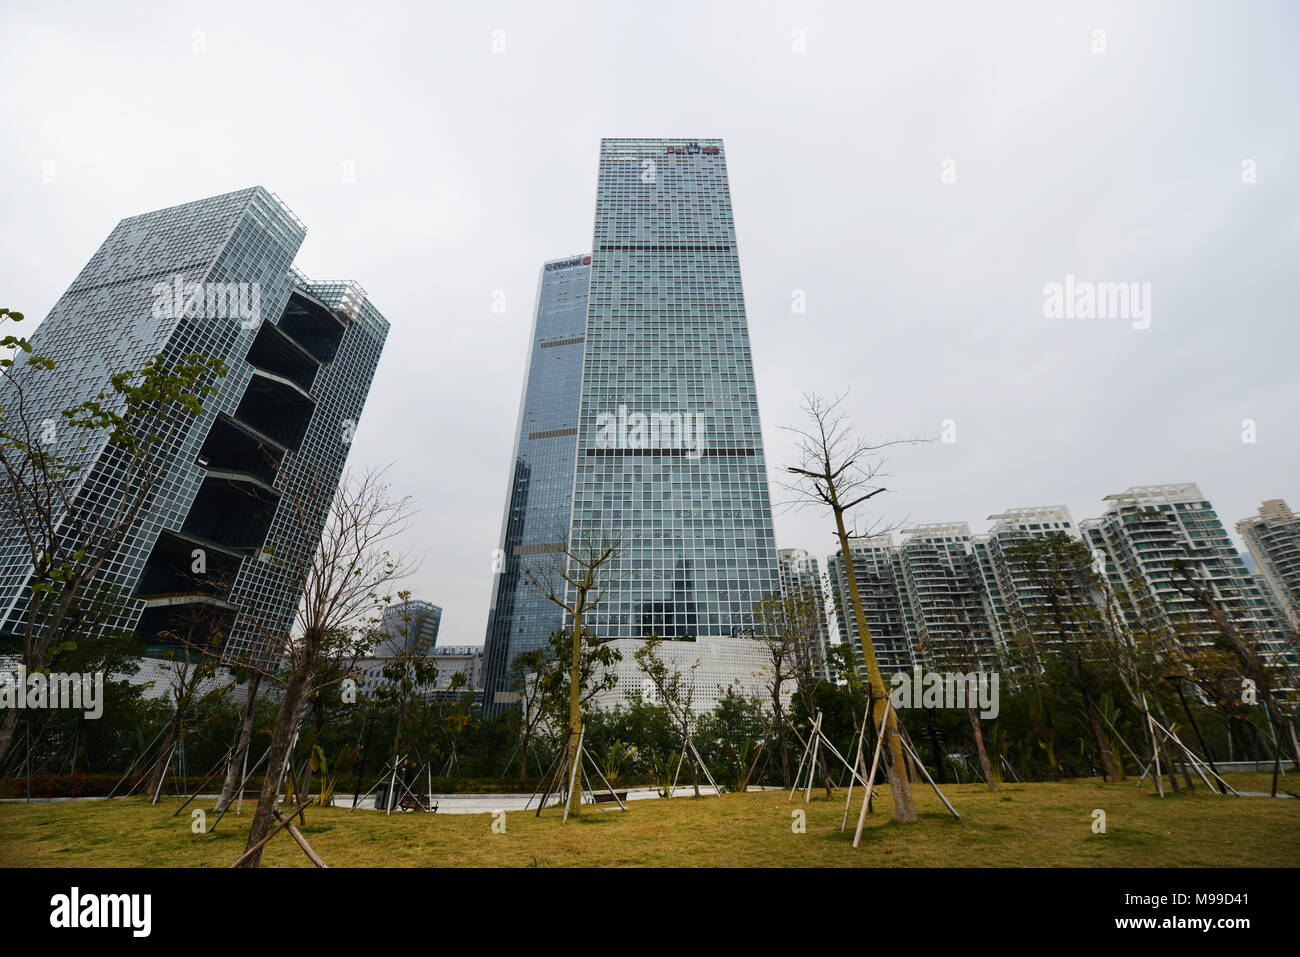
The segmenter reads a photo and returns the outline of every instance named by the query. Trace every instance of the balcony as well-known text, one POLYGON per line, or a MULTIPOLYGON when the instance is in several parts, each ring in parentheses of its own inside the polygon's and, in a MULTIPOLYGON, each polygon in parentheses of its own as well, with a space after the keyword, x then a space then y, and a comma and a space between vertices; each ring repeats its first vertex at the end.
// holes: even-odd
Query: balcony
POLYGON ((164 529, 159 535, 134 591, 134 597, 150 602, 158 599, 188 596, 227 597, 243 559, 251 549, 232 548, 221 543, 190 532, 164 529))
POLYGON ((273 485, 286 448, 249 424, 233 417, 221 413, 216 419, 200 452, 198 463, 211 474, 215 472, 249 478, 268 486, 273 485))
POLYGON ((321 363, 333 361, 347 327, 345 322, 329 307, 314 296, 301 289, 295 288, 291 293, 286 309, 278 324, 280 330, 292 339, 321 363))
POLYGON ((260 549, 265 541, 280 495, 278 491, 255 476, 210 469, 186 517, 182 532, 200 539, 205 539, 237 551, 254 551, 260 549))
POLYGON ((322 362, 276 325, 269 323, 262 323, 247 355, 247 361, 254 366, 291 381, 305 392, 309 392, 322 362))
POLYGON ((235 413, 235 418, 282 447, 295 451, 299 450, 315 408, 315 400, 294 381, 271 371, 254 366, 253 375, 235 413))

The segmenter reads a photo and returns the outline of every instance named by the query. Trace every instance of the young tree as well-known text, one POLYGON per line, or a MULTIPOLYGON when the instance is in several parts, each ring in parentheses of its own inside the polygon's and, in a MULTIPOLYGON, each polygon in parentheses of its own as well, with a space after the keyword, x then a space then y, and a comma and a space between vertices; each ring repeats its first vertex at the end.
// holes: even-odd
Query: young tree
MULTIPOLYGON (((639 669, 650 680, 658 700, 668 712, 670 718, 682 736, 682 760, 690 760, 693 779, 694 797, 699 797, 698 763, 688 754, 693 716, 692 704, 695 692, 694 673, 699 664, 698 660, 683 674, 680 668, 661 657, 659 649, 663 643, 659 637, 652 637, 643 641, 634 654, 639 669)), ((671 798, 671 787, 665 797, 671 798)))
POLYGON ((1108 738, 1102 728, 1094 692, 1094 677, 1090 674, 1089 663, 1100 617, 1099 609, 1093 597, 1102 587, 1093 566, 1093 557, 1085 543, 1062 532, 1044 537, 1029 537, 1007 548, 1008 558, 1026 577, 1035 597, 1028 614, 1028 632, 1034 642, 1046 640, 1048 655, 1053 655, 1065 664, 1072 683, 1082 699, 1086 716, 1097 744, 1105 781, 1117 782, 1118 778, 1108 738))
POLYGON ((164 653, 170 675, 170 692, 174 709, 172 717, 163 736, 160 749, 149 774, 146 791, 150 795, 157 794, 176 747, 183 741, 194 713, 211 702, 223 698, 228 688, 205 688, 206 683, 218 672, 220 647, 226 638, 221 628, 221 617, 208 606, 189 606, 173 629, 162 633, 163 637, 170 639, 176 647, 164 653))
POLYGON ((513 711, 519 739, 520 763, 520 782, 527 781, 527 765, 531 747, 539 725, 545 713, 542 703, 543 682, 536 679, 544 670, 547 656, 546 649, 535 649, 517 655, 511 664, 508 676, 510 690, 518 697, 520 707, 513 711))
MULTIPOLYGON (((817 693, 825 681, 826 665, 819 643, 824 612, 815 602, 801 595, 785 595, 775 594, 765 599, 753 608, 755 621, 769 652, 774 715, 779 723, 783 718, 780 690, 788 679, 794 680, 794 692, 811 729, 815 718, 817 693)), ((818 764, 827 798, 832 795, 832 785, 823 748, 818 753, 818 764)), ((778 724, 778 739, 782 748, 783 776, 788 777, 788 759, 785 753, 785 743, 778 724)))
MULTIPOLYGON (((932 653, 935 664, 943 671, 979 675, 982 681, 989 680, 985 656, 967 618, 960 624, 958 633, 942 648, 932 653)), ((987 751, 977 702, 968 693, 965 698, 967 715, 971 726, 981 769, 986 785, 991 792, 999 789, 987 751)))
POLYGON ((1274 674, 1254 645, 1243 636, 1241 630, 1232 622, 1215 595, 1211 585, 1184 559, 1176 559, 1172 566, 1175 587, 1202 605, 1210 614, 1216 626, 1237 658, 1243 673, 1251 682, 1268 715, 1278 747, 1288 749, 1296 767, 1300 769, 1300 744, 1293 725, 1281 708, 1274 693, 1274 674))
POLYGON ((792 787, 791 770, 788 746, 785 736, 786 715, 784 694, 788 684, 796 678, 797 661, 792 641, 775 619, 779 618, 783 604, 779 598, 769 597, 754 608, 754 616, 766 645, 770 665, 765 668, 766 687, 773 711, 772 724, 776 734, 783 786, 792 787))
POLYGON ((336 491, 320 480, 285 480, 284 499, 291 507, 291 540, 280 544, 271 557, 291 576, 303 596, 291 627, 285 628, 276 616, 243 595, 232 595, 232 601, 241 604, 269 653, 275 653, 287 663, 284 671, 270 674, 284 683, 285 690, 272 732, 263 786, 245 849, 252 852, 240 866, 256 868, 260 863, 261 849, 253 851, 270 830, 282 779, 305 701, 318 687, 318 663, 336 653, 335 644, 355 642, 354 629, 381 604, 386 589, 412 571, 408 556, 389 551, 395 539, 407 529, 413 512, 409 497, 394 498, 380 471, 345 477, 336 491))
MULTIPOLYGON (((525 570, 526 578, 538 592, 562 609, 571 619, 571 653, 569 674, 568 759, 566 782, 575 781, 580 772, 581 758, 579 751, 583 681, 583 644, 595 640, 583 627, 583 616, 597 608, 612 580, 620 544, 615 537, 603 535, 579 540, 561 541, 540 567, 525 570)), ((574 785, 569 801, 569 814, 580 814, 581 788, 574 785)))
POLYGON ((874 445, 855 439, 846 415, 838 411, 843 395, 828 404, 815 395, 806 394, 804 410, 811 423, 806 427, 790 429, 797 437, 799 464, 786 469, 796 479, 786 487, 798 496, 797 505, 815 504, 827 507, 833 516, 848 583, 849 598, 857 625, 874 708, 872 717, 877 727, 885 719, 886 763, 898 822, 915 823, 916 812, 907 775, 896 713, 887 706, 887 695, 858 589, 850 541, 848 525, 857 507, 886 490, 874 482, 884 468, 880 450, 899 443, 890 442, 874 445))

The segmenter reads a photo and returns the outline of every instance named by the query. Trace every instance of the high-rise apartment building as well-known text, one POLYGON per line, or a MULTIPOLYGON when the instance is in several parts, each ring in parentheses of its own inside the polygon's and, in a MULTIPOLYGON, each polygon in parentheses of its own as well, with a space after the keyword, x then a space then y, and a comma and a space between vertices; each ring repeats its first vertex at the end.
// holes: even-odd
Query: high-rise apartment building
POLYGON ((556 609, 524 582, 524 560, 547 556, 565 539, 579 546, 605 537, 618 540, 618 552, 606 568, 602 600, 583 623, 599 639, 737 636, 752 632, 752 608, 779 590, 769 495, 726 164, 721 140, 602 139, 588 285, 576 278, 563 318, 547 321, 547 276, 539 299, 538 326, 556 329, 550 345, 537 333, 522 407, 513 481, 486 645, 486 694, 489 710, 510 698, 503 681, 514 655, 564 624, 556 609), (553 442, 555 461, 545 466, 547 479, 536 478, 537 460, 521 453, 536 442, 553 442), (533 368, 545 348, 556 353, 550 386, 535 385, 533 368), (546 515, 523 494, 528 485, 546 482, 546 515), (529 420, 533 406, 547 411, 529 420))
POLYGON ((1044 623, 1047 617, 1041 588, 1033 583, 1025 562, 1016 555, 1015 547, 1031 539, 1063 535, 1076 540, 1081 537, 1066 506, 1036 506, 1010 509, 988 517, 993 523, 987 534, 975 537, 971 545, 979 567, 990 630, 995 642, 1009 641, 1018 634, 1032 632, 1040 639, 1051 640, 1044 623))
MULTIPOLYGON (((124 219, 118 224, 31 337, 35 352, 55 361, 54 371, 34 377, 26 413, 38 422, 107 390, 112 374, 141 368, 155 354, 168 364, 190 354, 221 358, 229 370, 216 395, 203 398, 203 410, 166 433, 156 494, 103 569, 103 578, 121 587, 124 599, 103 617, 102 627, 133 630, 151 646, 179 617, 204 607, 221 623, 227 656, 275 657, 264 637, 265 629, 288 629, 300 599, 296 560, 317 543, 332 490, 337 487, 389 327, 356 283, 311 283, 292 267, 306 229, 273 194, 255 187, 124 219), (316 495, 289 502, 289 488, 316 490, 316 495), (194 555, 206 558, 206 572, 196 578, 194 555), (256 608, 261 628, 249 618, 256 608)), ((69 456, 81 469, 73 507, 92 514, 122 499, 127 452, 101 434, 86 448, 84 431, 66 428, 56 431, 51 451, 69 456)), ((14 527, 0 529, 0 627, 11 633, 19 627, 30 596, 31 564, 14 527)))
POLYGON ((903 541, 898 553, 906 595, 905 607, 914 660, 948 670, 969 670, 992 661, 993 640, 988 622, 980 569, 973 551, 969 525, 963 521, 913 526, 902 531, 903 541))
POLYGON ((591 255, 575 255, 545 262, 541 271, 507 495, 484 648, 484 712, 493 716, 511 699, 509 668, 517 655, 543 647, 549 636, 564 626, 562 610, 544 596, 527 580, 528 563, 548 554, 567 535, 572 512, 574 468, 591 262, 591 255))
MULTIPOLYGON (((880 670, 887 680, 889 675, 910 670, 916 661, 913 650, 913 612, 905 580, 902 556, 890 535, 880 535, 850 541, 850 552, 860 601, 880 670)), ((854 648, 854 660, 861 673, 865 674, 860 633, 849 590, 847 568, 840 551, 827 559, 828 574, 840 641, 854 648)))
POLYGON ((1258 509, 1258 515, 1239 521, 1236 526, 1257 564, 1259 574, 1273 594, 1292 631, 1300 629, 1300 516, 1295 515, 1281 498, 1264 502, 1258 509))
POLYGON ((1207 584, 1228 617, 1268 655, 1280 649, 1279 623, 1255 580, 1246 567, 1214 509, 1194 483, 1136 487, 1104 498, 1109 504, 1102 517, 1079 523, 1085 541, 1103 561, 1104 574, 1126 616, 1135 624, 1168 628, 1190 644, 1214 642, 1220 634, 1208 610, 1176 586, 1180 578, 1174 570, 1174 561, 1184 559, 1196 577, 1207 584))
POLYGON ((788 598, 797 598, 810 604, 815 611, 815 620, 817 631, 812 658, 824 678, 830 679, 833 673, 828 660, 830 639, 827 617, 827 586, 820 569, 818 559, 804 549, 780 549, 778 553, 778 572, 781 595, 788 598))

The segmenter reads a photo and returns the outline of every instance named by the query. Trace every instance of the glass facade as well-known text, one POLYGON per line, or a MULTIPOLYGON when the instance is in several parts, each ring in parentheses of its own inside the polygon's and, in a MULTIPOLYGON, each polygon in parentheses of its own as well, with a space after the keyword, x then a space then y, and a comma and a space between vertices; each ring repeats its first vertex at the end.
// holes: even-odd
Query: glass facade
MULTIPOLYGON (((270 662, 264 631, 288 629, 298 604, 300 582, 289 559, 315 547, 328 499, 308 510, 306 536, 293 506, 283 498, 286 483, 329 489, 337 486, 389 326, 355 283, 311 283, 291 267, 306 229, 278 198, 260 186, 121 220, 31 337, 35 352, 55 360, 55 371, 34 378, 27 418, 38 422, 108 389, 111 374, 139 368, 156 353, 169 362, 192 353, 223 359, 229 372, 198 414, 179 422, 165 434, 155 495, 105 565, 102 578, 124 590, 102 627, 133 630, 150 646, 189 608, 200 605, 226 612, 227 653, 270 662), (209 571, 197 578, 190 563, 196 547, 207 552, 209 571)), ((121 503, 128 464, 120 447, 85 443, 82 430, 61 429, 56 450, 82 467, 73 506, 91 524, 121 503)), ((29 595, 30 563, 13 528, 0 530, 0 620, 10 633, 19 628, 29 595)))
POLYGON ((496 714, 508 695, 508 670, 516 655, 545 646, 548 636, 562 627, 561 610, 527 582, 524 573, 529 561, 565 539, 570 525, 578 415, 586 323, 591 256, 581 255, 546 262, 541 272, 506 506, 484 648, 484 706, 487 713, 496 714))
POLYGON ((779 591, 769 494, 726 165, 722 140, 602 139, 583 365, 571 537, 576 543, 615 535, 621 542, 609 589, 586 623, 600 639, 740 635, 750 631, 754 605, 779 591))
POLYGON ((647 637, 732 636, 752 633, 752 607, 779 591, 777 556, 725 158, 721 140, 602 139, 592 255, 548 264, 543 272, 503 532, 500 568, 494 587, 485 648, 485 707, 490 714, 510 699, 504 680, 511 661, 565 624, 562 613, 526 582, 525 574, 565 539, 579 545, 611 536, 621 543, 600 602, 583 622, 600 640, 647 637))
POLYGON ((391 605, 382 612, 379 630, 383 637, 370 654, 374 658, 394 657, 411 654, 420 655, 432 655, 436 646, 443 609, 427 601, 412 599, 391 605))

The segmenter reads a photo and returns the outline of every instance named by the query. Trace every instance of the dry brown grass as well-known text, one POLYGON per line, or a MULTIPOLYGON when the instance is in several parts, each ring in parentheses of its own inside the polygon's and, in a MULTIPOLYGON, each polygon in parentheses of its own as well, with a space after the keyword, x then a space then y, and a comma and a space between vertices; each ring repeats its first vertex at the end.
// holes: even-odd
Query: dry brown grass
MULTIPOLYGON (((964 818, 956 823, 929 789, 917 790, 918 825, 902 826, 892 822, 888 788, 882 788, 859 849, 850 847, 859 791, 846 833, 840 831, 845 792, 828 801, 822 793, 806 805, 782 792, 733 794, 718 798, 638 801, 628 813, 585 810, 578 821, 561 824, 559 810, 507 813, 507 833, 493 834, 490 815, 392 815, 335 808, 309 810, 305 836, 330 866, 667 866, 671 867, 948 866, 1294 866, 1300 862, 1300 800, 1218 797, 1199 785, 1195 792, 1157 798, 1150 786, 1076 781, 1059 783, 1007 784, 996 794, 972 783, 944 788, 964 818), (1106 810, 1106 834, 1091 832, 1093 809, 1106 810), (792 833, 792 810, 806 810, 806 834, 792 833)), ((0 866, 229 866, 243 850, 249 819, 228 815, 214 834, 192 834, 188 811, 173 817, 174 803, 127 800, 41 804, 0 804, 0 866)), ((266 866, 311 866, 290 836, 275 836, 263 860, 266 866)), ((1239 789, 1268 790, 1267 774, 1228 775, 1239 789)))

